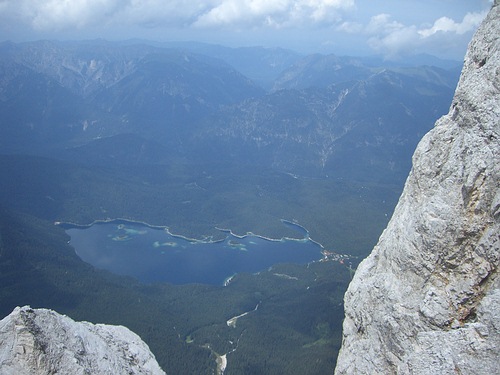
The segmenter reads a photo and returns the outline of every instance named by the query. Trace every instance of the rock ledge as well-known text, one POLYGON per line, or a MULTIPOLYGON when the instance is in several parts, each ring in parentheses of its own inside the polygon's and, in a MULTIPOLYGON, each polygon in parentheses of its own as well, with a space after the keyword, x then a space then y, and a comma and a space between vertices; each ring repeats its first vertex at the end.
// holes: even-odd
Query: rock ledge
POLYGON ((11 314, 0 321, 0 368, 3 375, 11 375, 71 374, 75 375, 100 374, 146 374, 155 375, 165 374, 161 369, 146 344, 134 333, 124 327, 99 324, 95 325, 87 322, 76 322, 51 310, 43 309, 32 309, 28 306, 15 308, 11 314))

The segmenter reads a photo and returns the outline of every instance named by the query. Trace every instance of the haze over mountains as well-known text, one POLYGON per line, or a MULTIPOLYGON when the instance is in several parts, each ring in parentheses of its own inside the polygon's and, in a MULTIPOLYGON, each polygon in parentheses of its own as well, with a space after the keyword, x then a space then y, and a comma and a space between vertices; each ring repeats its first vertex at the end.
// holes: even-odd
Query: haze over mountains
POLYGON ((97 150, 117 148, 112 144, 126 142, 133 159, 136 148, 147 149, 146 156, 152 162, 178 157, 194 161, 229 161, 275 167, 287 172, 317 176, 332 175, 349 178, 352 173, 371 178, 376 175, 404 177, 408 169, 411 151, 436 118, 446 111, 458 76, 459 66, 448 69, 428 66, 414 67, 386 67, 368 60, 317 55, 304 57, 287 50, 254 48, 244 50, 244 60, 240 50, 204 45, 174 49, 139 45, 115 44, 103 41, 64 43, 46 42, 19 44, 3 43, 0 50, 3 57, 0 110, 3 134, 1 147, 4 152, 41 153, 60 158, 97 159, 106 164, 113 155, 97 150), (214 56, 219 54, 236 67, 214 56), (249 77, 237 71, 240 67, 249 77))
POLYGON ((75 319, 125 325, 144 338, 166 373, 214 373, 222 355, 227 354, 226 374, 321 374, 332 373, 341 338, 342 297, 357 263, 371 250, 389 219, 409 170, 415 145, 441 115, 448 111, 461 65, 424 56, 419 61, 397 64, 374 59, 318 55, 305 56, 283 49, 246 48, 237 49, 201 44, 150 45, 136 42, 112 43, 99 40, 83 42, 59 42, 1 43, 0 48, 0 212, 0 280, 1 312, 7 316, 17 304, 54 309, 75 319), (146 284, 94 268, 77 257, 63 228, 52 224, 57 221, 87 224, 116 217, 169 227, 173 233, 197 239, 219 239, 225 234, 216 228, 228 228, 240 236, 250 232, 271 238, 302 238, 301 234, 283 225, 282 218, 306 227, 311 238, 321 244, 331 257, 308 265, 279 264, 255 274, 236 274, 229 286, 146 284), (249 312, 234 328, 226 321, 249 312))

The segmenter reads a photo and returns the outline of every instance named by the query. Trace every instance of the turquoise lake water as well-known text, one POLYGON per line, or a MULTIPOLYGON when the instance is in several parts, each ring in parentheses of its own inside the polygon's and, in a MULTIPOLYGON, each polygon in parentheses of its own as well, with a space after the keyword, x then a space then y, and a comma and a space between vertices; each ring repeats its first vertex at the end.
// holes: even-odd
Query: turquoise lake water
POLYGON ((108 270, 117 274, 132 276, 144 282, 167 282, 175 284, 197 283, 221 285, 234 274, 245 272, 255 273, 264 270, 277 263, 290 263, 305 264, 322 258, 321 246, 308 239, 307 232, 301 227, 285 221, 284 225, 292 226, 303 234, 304 240, 291 240, 271 241, 254 235, 250 235, 240 238, 227 233, 227 238, 223 241, 210 243, 190 240, 169 234, 166 230, 131 222, 115 221, 106 223, 97 223, 87 227, 67 227, 66 231, 71 237, 71 244, 75 249, 80 258, 98 268, 108 270))

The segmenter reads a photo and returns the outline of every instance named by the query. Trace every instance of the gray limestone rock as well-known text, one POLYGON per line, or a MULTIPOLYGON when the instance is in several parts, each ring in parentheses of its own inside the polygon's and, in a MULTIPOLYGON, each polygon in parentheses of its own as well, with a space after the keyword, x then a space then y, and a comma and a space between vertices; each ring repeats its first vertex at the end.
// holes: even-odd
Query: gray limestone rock
POLYGON ((62 316, 51 310, 41 309, 33 309, 26 306, 16 308, 11 314, 0 321, 0 374, 5 375, 20 375, 65 374, 81 375, 96 374, 145 374, 155 375, 164 374, 146 344, 134 333, 124 327, 99 324, 95 325, 87 322, 76 322, 66 316, 62 316))
POLYGON ((469 45, 462 73, 449 113, 438 120, 434 128, 420 141, 413 158, 413 167, 392 218, 369 257, 361 263, 345 295, 344 337, 335 372, 339 374, 500 374, 500 280, 498 273, 500 252, 500 0, 496 1, 469 45))

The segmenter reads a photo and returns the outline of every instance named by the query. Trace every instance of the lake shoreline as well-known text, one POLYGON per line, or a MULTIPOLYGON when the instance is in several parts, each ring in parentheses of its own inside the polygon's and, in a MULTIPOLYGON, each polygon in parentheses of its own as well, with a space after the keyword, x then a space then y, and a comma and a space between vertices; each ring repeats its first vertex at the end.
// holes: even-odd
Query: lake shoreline
POLYGON ((308 231, 294 222, 282 220, 284 224, 292 226, 303 234, 300 239, 285 237, 277 239, 257 235, 251 232, 241 235, 235 234, 229 229, 225 230, 218 228, 224 238, 215 240, 207 236, 202 239, 194 239, 181 235, 172 234, 168 226, 156 225, 129 219, 105 219, 95 221, 89 224, 75 224, 68 222, 57 222, 53 223, 64 229, 70 237, 70 241, 77 254, 81 259, 97 268, 105 269, 115 273, 134 277, 143 282, 168 282, 174 284, 196 283, 229 286, 237 274, 244 272, 256 273, 280 263, 289 263, 304 264, 315 263, 324 259, 324 247, 309 238, 308 231), (213 249, 219 251, 207 251, 213 249))
POLYGON ((319 246, 322 250, 326 249, 323 245, 317 241, 313 240, 309 235, 309 231, 304 227, 294 221, 283 219, 279 220, 285 225, 296 226, 306 234, 304 238, 296 238, 285 236, 278 238, 273 238, 262 235, 256 234, 250 231, 245 234, 238 234, 227 228, 213 227, 217 230, 223 233, 229 233, 225 238, 214 240, 212 236, 205 236, 206 239, 191 238, 180 234, 175 234, 170 231, 170 227, 162 225, 154 225, 143 221, 121 218, 96 219, 91 224, 80 224, 69 222, 55 221, 54 224, 65 229, 85 229, 97 224, 107 224, 114 223, 121 224, 125 223, 132 224, 138 224, 153 229, 159 229, 163 230, 172 237, 179 238, 194 243, 202 243, 206 244, 223 242, 230 236, 241 239, 248 237, 256 237, 267 241, 276 242, 292 241, 301 242, 305 242, 309 241, 319 246))

